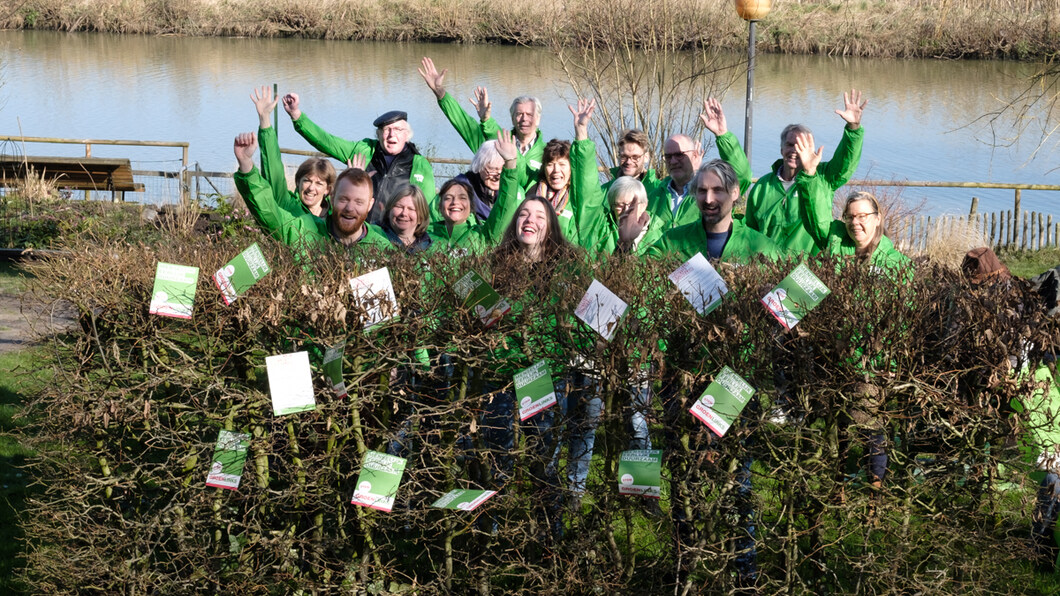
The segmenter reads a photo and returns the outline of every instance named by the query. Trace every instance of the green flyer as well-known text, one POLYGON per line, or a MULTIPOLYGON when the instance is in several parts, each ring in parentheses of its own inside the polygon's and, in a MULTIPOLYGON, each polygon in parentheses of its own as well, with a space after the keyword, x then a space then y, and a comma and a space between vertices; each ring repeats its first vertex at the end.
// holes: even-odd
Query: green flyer
POLYGON ((221 293, 225 304, 229 305, 242 295, 259 280, 271 271, 258 244, 254 243, 213 275, 213 279, 221 293))
POLYGON ((192 318, 194 300, 199 270, 195 267, 159 262, 156 269, 156 273, 149 310, 151 314, 171 317, 188 319, 192 318))
POLYGON ((402 458, 373 451, 368 451, 365 456, 352 499, 350 503, 386 512, 392 511, 396 496, 407 461, 402 458))
POLYGON ((323 370, 331 385, 336 396, 340 398, 344 398, 348 395, 343 378, 342 369, 344 352, 346 343, 344 339, 339 342, 326 349, 323 360, 323 370))
POLYGON ((514 383, 519 410, 520 420, 525 420, 546 409, 557 402, 554 386, 548 365, 544 359, 515 374, 514 383))
POLYGON ((754 388, 726 365, 718 374, 702 395, 691 407, 690 412, 721 438, 736 420, 755 392, 754 388))
POLYGON ((810 311, 820 304, 831 291, 809 269, 803 262, 783 279, 777 287, 760 300, 786 330, 792 329, 810 311))
POLYGON ((473 308, 480 319, 487 327, 492 326, 506 313, 510 310, 510 305, 491 287, 485 281, 476 271, 470 271, 454 284, 454 293, 462 301, 464 308, 473 308))
POLYGON ((303 351, 294 353, 277 355, 266 357, 266 367, 274 413, 278 416, 316 409, 308 352, 303 351))
POLYGON ((619 478, 619 493, 626 495, 638 495, 655 498, 660 498, 662 450, 630 450, 620 453, 618 472, 619 478))
POLYGON ((250 435, 226 430, 220 430, 206 486, 235 490, 238 489, 245 462, 250 441, 250 435))
POLYGON ((456 489, 443 496, 431 505, 431 507, 438 508, 468 511, 472 511, 497 493, 496 491, 484 490, 462 489, 456 489))

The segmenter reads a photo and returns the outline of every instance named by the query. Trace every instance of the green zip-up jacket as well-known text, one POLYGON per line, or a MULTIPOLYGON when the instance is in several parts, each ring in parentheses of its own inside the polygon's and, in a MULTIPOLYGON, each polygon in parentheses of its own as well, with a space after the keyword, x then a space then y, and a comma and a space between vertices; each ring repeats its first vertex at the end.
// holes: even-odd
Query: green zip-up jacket
MULTIPOLYGON (((234 179, 236 187, 244 198, 249 209, 260 226, 275 238, 295 250, 297 255, 301 257, 308 256, 313 248, 322 246, 334 241, 329 229, 327 221, 307 213, 297 216, 284 209, 274 200, 270 184, 260 174, 256 167, 247 173, 235 172, 234 179)), ((367 234, 357 242, 356 246, 367 248, 375 247, 385 250, 392 250, 394 246, 379 227, 366 223, 367 234)))
MULTIPOLYGON (((380 149, 379 142, 375 139, 366 138, 360 141, 350 141, 328 133, 312 121, 303 113, 293 124, 296 131, 316 149, 340 161, 344 164, 355 155, 362 155, 370 163, 376 151, 380 149)), ((424 156, 416 154, 413 159, 409 182, 421 189, 429 205, 437 193, 432 166, 424 156)), ((376 199, 383 200, 382 196, 376 199)))
POLYGON ((524 194, 518 183, 518 168, 510 169, 502 169, 499 193, 489 216, 484 223, 476 223, 472 217, 463 223, 454 225, 451 232, 444 220, 433 222, 427 227, 427 232, 433 242, 426 252, 446 252, 456 256, 462 256, 466 254, 480 254, 495 246, 501 239, 506 229, 523 199, 524 194))
MULTIPOLYGON (((758 255, 763 255, 772 260, 779 259, 784 252, 771 239, 748 227, 740 220, 733 220, 731 234, 722 252, 720 261, 745 264, 758 255)), ((707 239, 705 229, 700 220, 666 231, 662 238, 648 249, 646 255, 659 258, 669 255, 677 255, 683 262, 701 252, 707 257, 707 239)))
MULTIPOLYGON (((797 190, 795 183, 786 189, 778 176, 784 160, 777 160, 773 165, 771 172, 758 180, 748 195, 745 219, 748 226, 765 234, 790 252, 815 254, 824 247, 815 243, 813 238, 803 234, 804 229, 801 224, 804 217, 795 194, 797 190)), ((858 167, 863 143, 864 126, 852 131, 844 127, 843 136, 830 161, 820 162, 816 173, 828 184, 830 196, 850 179, 858 167)))
MULTIPOLYGON (((607 198, 605 189, 595 184, 597 176, 594 172, 590 172, 590 163, 595 166, 596 158, 595 143, 591 140, 580 140, 572 143, 571 151, 572 173, 570 203, 574 212, 581 246, 589 252, 590 256, 611 254, 616 250, 619 241, 618 226, 607 198), (579 168, 574 168, 575 163, 579 164, 579 168)), ((649 213, 650 220, 647 230, 634 249, 634 254, 640 255, 661 238, 664 231, 664 223, 662 219, 649 213)))
MULTIPOLYGON (((648 168, 639 179, 645 187, 647 195, 650 197, 656 190, 662 182, 658 177, 654 169, 648 168)), ((612 185, 617 178, 621 176, 620 171, 620 167, 611 167, 609 171, 611 179, 602 185, 602 192, 606 195, 612 185)))
MULTIPOLYGON (((480 122, 462 108, 457 100, 447 92, 438 102, 443 113, 472 152, 477 152, 483 142, 497 138, 500 127, 496 120, 491 117, 484 122, 480 122)), ((539 128, 533 143, 525 154, 520 151, 517 160, 518 181, 521 188, 526 189, 537 181, 539 171, 542 166, 543 154, 545 143, 539 128)))
MULTIPOLYGON (((672 229, 698 221, 701 216, 694 196, 685 194, 681 199, 676 215, 673 211, 669 188, 673 179, 668 176, 659 182, 654 192, 649 194, 649 210, 653 216, 661 219, 666 229, 672 229)), ((746 155, 734 134, 729 131, 715 139, 720 158, 732 166, 738 178, 741 196, 750 185, 751 179, 750 167, 746 155)))
POLYGON ((267 181, 272 191, 273 198, 279 207, 295 216, 306 214, 315 217, 302 202, 300 196, 297 192, 288 189, 286 177, 286 172, 281 159, 281 153, 275 128, 271 126, 267 128, 259 128, 258 133, 262 177, 267 181))

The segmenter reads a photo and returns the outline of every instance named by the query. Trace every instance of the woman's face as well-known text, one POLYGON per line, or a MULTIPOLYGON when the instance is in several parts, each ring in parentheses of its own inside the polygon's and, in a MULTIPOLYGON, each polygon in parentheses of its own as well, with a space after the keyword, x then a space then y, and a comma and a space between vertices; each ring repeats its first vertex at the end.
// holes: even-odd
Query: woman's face
POLYGON ((548 237, 548 215, 545 207, 540 201, 534 200, 525 203, 519 210, 516 216, 516 229, 518 242, 526 246, 538 246, 543 244, 548 237))
POLYGON ((458 224, 464 223, 468 218, 470 214, 470 198, 466 189, 461 184, 454 184, 441 196, 441 205, 443 215, 449 223, 458 224))
POLYGON ((868 200, 858 200, 849 204, 843 214, 843 218, 848 234, 858 248, 864 248, 875 238, 880 222, 880 216, 874 209, 872 201, 868 200))
POLYGON ((479 175, 483 182, 484 186, 495 192, 499 190, 501 171, 503 166, 503 162, 496 162, 482 168, 479 175))
POLYGON ((616 197, 612 205, 613 214, 617 222, 626 212, 638 217, 645 210, 637 208, 641 206, 635 193, 625 193, 616 197))
POLYGON ((550 189, 557 192, 564 190, 569 184, 571 171, 569 158, 558 158, 545 165, 545 180, 550 189))
POLYGON ((313 208, 321 204, 328 193, 328 185, 324 179, 315 174, 311 173, 300 179, 299 186, 299 195, 302 202, 307 208, 313 208))
POLYGON ((390 225, 392 229, 400 235, 404 235, 413 234, 418 223, 418 215, 415 208, 415 204, 412 197, 403 197, 397 201, 390 213, 390 225))

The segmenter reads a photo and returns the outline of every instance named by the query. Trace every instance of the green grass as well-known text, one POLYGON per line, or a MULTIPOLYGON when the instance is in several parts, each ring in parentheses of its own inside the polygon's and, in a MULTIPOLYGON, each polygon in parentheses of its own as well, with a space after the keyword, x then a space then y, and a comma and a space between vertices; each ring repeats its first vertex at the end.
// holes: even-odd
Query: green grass
POLYGON ((1021 250, 1003 251, 998 255, 1000 259, 1010 270, 1012 274, 1024 278, 1030 278, 1038 275, 1047 270, 1060 265, 1060 248, 1050 247, 1037 251, 1021 250))
POLYGON ((25 290, 27 284, 27 280, 30 276, 18 268, 18 266, 10 262, 0 262, 0 294, 18 294, 25 290))

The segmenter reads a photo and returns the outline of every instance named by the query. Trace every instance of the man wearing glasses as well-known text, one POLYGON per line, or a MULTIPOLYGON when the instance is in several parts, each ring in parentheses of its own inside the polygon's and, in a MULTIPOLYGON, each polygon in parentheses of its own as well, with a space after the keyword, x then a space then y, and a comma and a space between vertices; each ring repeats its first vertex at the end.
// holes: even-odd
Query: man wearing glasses
POLYGON ((612 179, 603 185, 602 189, 605 196, 615 179, 621 176, 630 176, 640 181, 650 196, 661 183, 654 170, 649 167, 651 160, 650 139, 644 131, 636 129, 629 129, 622 132, 618 141, 618 166, 611 168, 610 173, 612 179))

